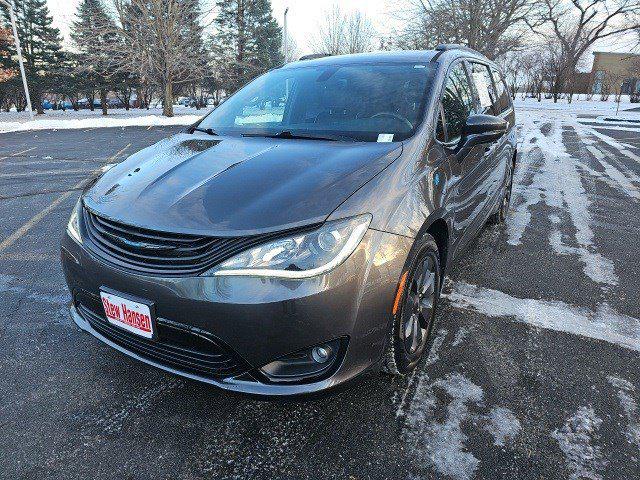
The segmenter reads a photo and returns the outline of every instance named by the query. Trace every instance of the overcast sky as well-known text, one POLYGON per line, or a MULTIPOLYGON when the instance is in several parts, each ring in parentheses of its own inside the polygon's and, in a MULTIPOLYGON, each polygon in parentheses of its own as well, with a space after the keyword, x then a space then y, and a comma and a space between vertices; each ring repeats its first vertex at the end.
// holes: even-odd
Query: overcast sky
MULTIPOLYGON (((395 6, 399 2, 391 0, 330 0, 272 0, 273 14, 282 26, 284 9, 289 6, 288 26, 301 54, 311 53, 307 41, 309 33, 317 30, 318 23, 325 11, 329 10, 334 3, 338 3, 344 11, 359 9, 370 18, 378 32, 385 33, 399 26, 392 16, 388 15, 389 6, 395 6)), ((47 0, 54 20, 54 25, 60 29, 67 42, 69 38, 69 26, 73 20, 79 0, 47 0)), ((628 51, 636 39, 629 36, 624 39, 613 39, 596 46, 596 50, 611 51, 628 51)), ((203 0, 204 5, 214 5, 216 0, 203 0)), ((587 63, 591 63, 589 58, 587 63)))

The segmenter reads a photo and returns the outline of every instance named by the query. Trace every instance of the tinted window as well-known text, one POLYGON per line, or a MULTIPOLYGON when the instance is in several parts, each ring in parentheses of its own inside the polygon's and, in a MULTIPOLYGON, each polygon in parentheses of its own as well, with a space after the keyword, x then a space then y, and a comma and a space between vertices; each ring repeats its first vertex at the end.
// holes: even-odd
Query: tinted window
POLYGON ((389 63, 385 64, 371 64, 304 66, 276 69, 258 78, 229 98, 202 121, 200 128, 210 128, 221 134, 275 135, 286 130, 294 134, 324 136, 346 141, 399 141, 411 136, 422 119, 425 100, 434 70, 432 65, 425 63, 389 63))
POLYGON ((472 79, 478 98, 480 106, 479 112, 482 113, 495 115, 501 112, 500 107, 498 104, 498 98, 491 76, 488 66, 478 63, 472 62, 469 63, 472 79))
POLYGON ((495 85, 497 90, 499 110, 499 114, 507 110, 511 107, 511 99, 509 93, 503 80, 501 76, 498 71, 494 68, 491 69, 495 83, 495 85))
POLYGON ((474 110, 474 99, 471 86, 468 79, 463 63, 459 63, 452 68, 446 81, 442 99, 442 104, 444 111, 447 141, 452 142, 458 140, 461 136, 463 127, 468 117, 474 110))

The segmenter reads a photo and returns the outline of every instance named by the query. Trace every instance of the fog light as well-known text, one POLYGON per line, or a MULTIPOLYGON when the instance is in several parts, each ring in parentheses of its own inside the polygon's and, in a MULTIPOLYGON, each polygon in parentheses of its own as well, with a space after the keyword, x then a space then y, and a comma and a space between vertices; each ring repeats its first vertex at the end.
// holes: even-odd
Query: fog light
POLYGON ((318 377, 328 372, 336 362, 340 348, 341 340, 335 340, 321 345, 302 350, 286 356, 272 362, 262 367, 260 371, 272 381, 277 382, 294 382, 318 377))
POLYGON ((325 363, 328 359, 329 361, 330 354, 330 350, 324 347, 316 347, 312 349, 312 358, 318 363, 325 363))

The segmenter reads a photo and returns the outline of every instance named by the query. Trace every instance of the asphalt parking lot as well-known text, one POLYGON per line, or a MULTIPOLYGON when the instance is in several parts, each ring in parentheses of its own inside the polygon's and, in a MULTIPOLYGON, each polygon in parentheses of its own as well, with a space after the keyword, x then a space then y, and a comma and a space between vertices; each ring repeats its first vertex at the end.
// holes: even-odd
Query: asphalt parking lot
POLYGON ((372 373, 349 389, 309 401, 269 402, 228 394, 133 361, 78 330, 67 316, 68 295, 59 263, 59 241, 82 184, 101 168, 180 130, 180 126, 0 133, 0 477, 10 479, 57 479, 336 478, 631 479, 640 477, 640 263, 640 129, 559 118, 543 113, 520 114, 520 145, 514 197, 507 227, 486 227, 446 283, 431 353, 412 376, 400 379, 372 373))

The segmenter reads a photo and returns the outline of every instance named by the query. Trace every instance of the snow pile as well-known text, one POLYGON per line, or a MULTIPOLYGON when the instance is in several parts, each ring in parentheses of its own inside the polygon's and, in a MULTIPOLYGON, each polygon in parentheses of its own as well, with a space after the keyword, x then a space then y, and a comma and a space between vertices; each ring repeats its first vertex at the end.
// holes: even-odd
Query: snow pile
POLYGON ((146 126, 189 125, 195 122, 204 116, 209 110, 199 110, 184 108, 176 108, 176 115, 172 117, 163 117, 161 109, 141 110, 110 110, 108 116, 102 116, 99 110, 92 112, 88 110, 74 111, 47 111, 43 116, 36 116, 32 122, 26 113, 0 113, 0 133, 5 133, 19 131, 56 129, 75 129, 146 126))

